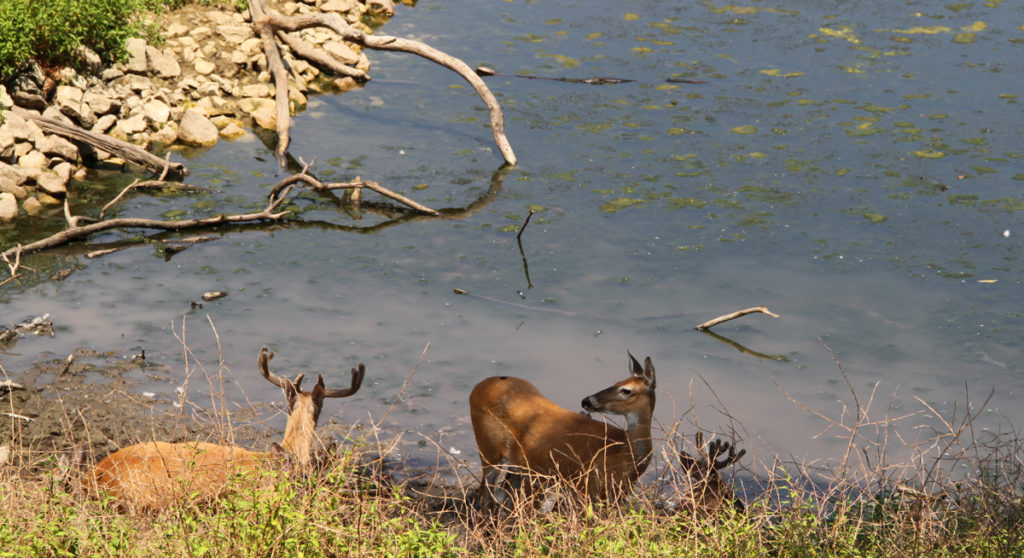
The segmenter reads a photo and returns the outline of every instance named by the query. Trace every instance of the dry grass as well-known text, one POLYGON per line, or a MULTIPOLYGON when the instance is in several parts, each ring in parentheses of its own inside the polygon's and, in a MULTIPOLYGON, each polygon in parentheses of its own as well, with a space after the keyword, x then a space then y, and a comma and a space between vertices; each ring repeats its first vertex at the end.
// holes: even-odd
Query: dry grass
MULTIPOLYGON (((0 556, 106 555, 111 556, 326 556, 580 556, 625 554, 641 556, 720 555, 910 556, 1003 556, 1024 554, 1024 453, 1016 431, 984 435, 973 428, 984 405, 961 405, 944 418, 922 401, 919 413, 873 418, 874 392, 864 399, 850 386, 849 403, 835 417, 809 408, 823 420, 829 432, 841 435, 848 445, 839 464, 826 470, 776 459, 739 473, 746 513, 726 507, 707 514, 697 510, 675 450, 664 444, 654 467, 660 473, 623 502, 589 502, 562 486, 554 510, 543 514, 533 502, 515 499, 506 511, 485 518, 475 509, 478 472, 437 446, 435 466, 415 471, 381 458, 396 441, 368 437, 344 445, 333 462, 318 474, 300 478, 281 473, 271 485, 239 479, 231 496, 201 507, 185 502, 154 517, 115 513, 113 503, 82 492, 73 475, 67 483, 53 453, 47 466, 38 467, 38 456, 19 458, 35 450, 5 439, 16 458, 0 468, 0 556), (925 412, 939 418, 922 442, 908 443, 897 436, 897 425, 919 421, 925 412), (910 456, 894 464, 886 460, 894 445, 910 456)), ((230 371, 220 362, 213 372, 201 365, 182 340, 188 378, 203 382, 215 396, 201 404, 188 401, 187 389, 180 400, 181 421, 197 421, 218 440, 233 441, 239 424, 223 398, 224 378, 230 371)), ((696 426, 676 424, 665 430, 669 439, 696 426)), ((550 486, 549 479, 529 479, 550 486)))

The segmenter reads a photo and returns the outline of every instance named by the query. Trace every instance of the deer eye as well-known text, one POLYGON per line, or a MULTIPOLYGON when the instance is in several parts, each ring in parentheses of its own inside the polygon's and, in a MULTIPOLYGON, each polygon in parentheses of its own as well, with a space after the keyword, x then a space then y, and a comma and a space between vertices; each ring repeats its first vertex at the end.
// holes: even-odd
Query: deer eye
POLYGON ((621 387, 619 391, 621 395, 627 396, 632 395, 633 391, 633 390, 627 387, 621 387))

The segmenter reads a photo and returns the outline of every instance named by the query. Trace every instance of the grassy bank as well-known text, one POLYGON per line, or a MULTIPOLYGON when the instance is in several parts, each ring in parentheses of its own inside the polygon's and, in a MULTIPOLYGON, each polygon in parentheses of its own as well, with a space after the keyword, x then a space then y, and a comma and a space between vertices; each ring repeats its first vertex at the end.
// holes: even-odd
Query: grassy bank
POLYGON ((1015 437, 960 444, 967 430, 951 424, 957 430, 935 437, 940 457, 869 467, 861 463, 827 475, 795 464, 776 464, 743 479, 747 511, 695 514, 665 505, 666 500, 688 501, 687 487, 676 464, 660 462, 663 479, 638 491, 631 502, 611 504, 564 501, 556 512, 541 514, 527 506, 486 521, 475 508, 475 465, 458 464, 439 453, 439 468, 414 474, 397 466, 405 481, 396 482, 379 467, 368 467, 371 444, 358 441, 323 472, 308 479, 270 472, 272 483, 237 478, 233 494, 213 504, 197 505, 185 501, 155 516, 116 510, 115 503, 85 492, 75 474, 64 481, 54 455, 16 447, 14 462, 0 470, 0 556, 583 556, 606 555, 665 556, 1024 556, 1024 518, 1022 450, 1015 437))
POLYGON ((634 506, 592 506, 540 516, 526 511, 504 517, 499 524, 484 524, 470 508, 451 504, 448 512, 439 512, 441 501, 412 496, 407 489, 374 484, 345 462, 317 479, 296 480, 282 479, 268 489, 243 488, 219 503, 201 508, 184 504, 155 518, 113 512, 110 503, 63 490, 50 476, 29 482, 9 473, 0 485, 3 513, 0 523, 0 556, 341 556, 582 556, 605 555, 665 556, 697 555, 850 556, 1020 556, 1023 552, 1019 498, 992 492, 979 484, 922 498, 890 490, 869 498, 850 490, 833 490, 826 497, 792 484, 778 483, 776 492, 762 495, 747 513, 704 518, 661 512, 638 501, 634 506))
MULTIPOLYGON (((100 419, 76 411, 76 403, 88 407, 100 398, 94 392, 78 402, 66 398, 85 390, 53 385, 52 392, 68 393, 59 405, 64 410, 45 431, 58 433, 45 441, 27 439, 19 410, 0 393, 0 404, 11 427, 0 441, 12 453, 0 463, 0 556, 613 556, 1024 556, 1024 446, 1014 431, 987 433, 976 423, 989 403, 960 405, 945 417, 920 400, 921 411, 872 419, 872 396, 860 399, 851 386, 848 405, 833 416, 811 410, 848 444, 839 462, 825 469, 763 456, 735 479, 747 511, 687 512, 691 500, 685 473, 671 451, 657 450, 652 468, 660 473, 635 492, 631 501, 607 504, 566 497, 552 513, 542 514, 529 505, 485 519, 475 507, 478 466, 475 459, 460 460, 438 448, 437 466, 416 469, 378 459, 392 441, 358 437, 353 429, 340 433, 345 447, 322 472, 305 478, 270 470, 263 479, 237 478, 228 497, 202 506, 186 500, 156 515, 116 510, 116 503, 82 489, 81 472, 102 455, 87 455, 79 471, 60 466, 58 457, 90 445, 90 438, 107 438, 100 419), (916 429, 930 432, 914 443, 888 447, 898 425, 907 421, 916 429), (899 462, 887 458, 887 452, 905 455, 899 462), (69 428, 77 415, 84 422, 69 428)), ((161 439, 227 441, 266 435, 269 428, 253 426, 256 409, 248 409, 247 420, 227 412, 222 386, 237 383, 223 362, 207 369, 186 348, 185 387, 172 413, 127 407, 134 412, 196 425, 161 439), (188 399, 189 383, 209 387, 210 401, 194 402, 188 399)), ((82 381, 88 370, 77 368, 54 381, 82 381)), ((676 424, 670 431, 692 431, 694 426, 676 424)), ((129 386, 111 387, 121 399, 129 386)), ((141 422, 141 417, 125 416, 123 422, 141 422)))

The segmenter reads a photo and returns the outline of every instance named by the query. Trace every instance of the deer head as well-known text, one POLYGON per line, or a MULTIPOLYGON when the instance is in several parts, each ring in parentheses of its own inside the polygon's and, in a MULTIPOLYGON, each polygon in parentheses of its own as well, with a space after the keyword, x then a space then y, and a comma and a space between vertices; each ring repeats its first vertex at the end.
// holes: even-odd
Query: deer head
POLYGON ((679 459, 683 469, 691 480, 691 493, 692 511, 700 513, 712 513, 721 509, 723 505, 730 504, 738 511, 744 511, 745 507, 721 477, 718 471, 739 461, 746 453, 746 449, 737 451, 734 445, 719 439, 712 440, 710 444, 705 447, 703 434, 698 431, 695 437, 697 450, 701 455, 698 459, 685 452, 679 452, 679 459))
POLYGON ((325 398, 346 397, 353 395, 359 390, 365 374, 365 365, 361 363, 351 370, 352 377, 351 386, 347 389, 327 389, 322 375, 318 375, 317 383, 311 391, 305 391, 300 387, 305 374, 298 374, 294 381, 278 376, 269 370, 268 363, 275 353, 264 346, 259 353, 259 366, 262 374, 268 381, 284 390, 289 414, 281 447, 301 466, 308 466, 312 459, 312 446, 314 438, 314 432, 325 398))

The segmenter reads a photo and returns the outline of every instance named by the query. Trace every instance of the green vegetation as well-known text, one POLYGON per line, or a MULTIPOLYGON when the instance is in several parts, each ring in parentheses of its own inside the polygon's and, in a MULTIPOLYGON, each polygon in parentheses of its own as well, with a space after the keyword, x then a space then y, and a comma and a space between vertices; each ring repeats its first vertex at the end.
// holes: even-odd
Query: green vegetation
POLYGON ((859 407, 830 422, 850 437, 849 451, 832 472, 777 460, 768 469, 743 477, 745 513, 727 506, 715 511, 690 512, 693 502, 679 464, 660 463, 661 479, 647 482, 628 503, 585 502, 582 496, 561 498, 554 512, 543 514, 528 504, 486 518, 474 508, 476 481, 463 464, 433 470, 403 471, 407 484, 396 483, 365 455, 358 444, 311 477, 298 477, 271 471, 258 479, 236 476, 229 496, 204 506, 185 501, 154 516, 138 513, 119 513, 110 499, 84 492, 76 473, 62 481, 52 453, 17 446, 10 464, 0 468, 0 557, 104 555, 111 556, 594 556, 628 555, 645 556, 1024 556, 1024 447, 1011 431, 979 442, 968 440, 976 414, 941 420, 947 430, 936 432, 903 463, 879 458, 885 449, 861 450, 868 430, 884 431, 901 419, 868 420, 869 409, 859 407), (843 423, 855 413, 863 419, 843 423))
MULTIPOLYGON (((94 50, 106 62, 121 60, 125 55, 125 41, 144 32, 142 17, 145 12, 179 8, 188 1, 182 0, 0 0, 0 81, 9 78, 31 59, 37 59, 45 68, 74 67, 80 63, 79 49, 84 46, 94 50)), ((199 0, 204 4, 217 3, 210 0, 199 0)))
POLYGON ((49 476, 29 482, 9 474, 0 485, 3 515, 0 521, 0 556, 70 556, 74 555, 155 556, 586 556, 598 555, 679 556, 919 556, 1009 556, 1024 553, 1020 485, 1001 486, 1006 471, 983 471, 979 484, 938 493, 910 490, 882 490, 873 497, 859 496, 853 485, 817 490, 783 477, 744 514, 729 511, 710 518, 685 513, 667 513, 638 501, 633 507, 595 505, 543 515, 530 511, 514 512, 493 523, 480 520, 479 514, 452 503, 442 512, 442 500, 408 496, 403 489, 370 482, 358 475, 347 458, 326 474, 313 479, 294 480, 282 477, 275 485, 242 487, 224 500, 204 507, 187 504, 163 512, 158 518, 113 512, 110 503, 60 488, 49 476))

